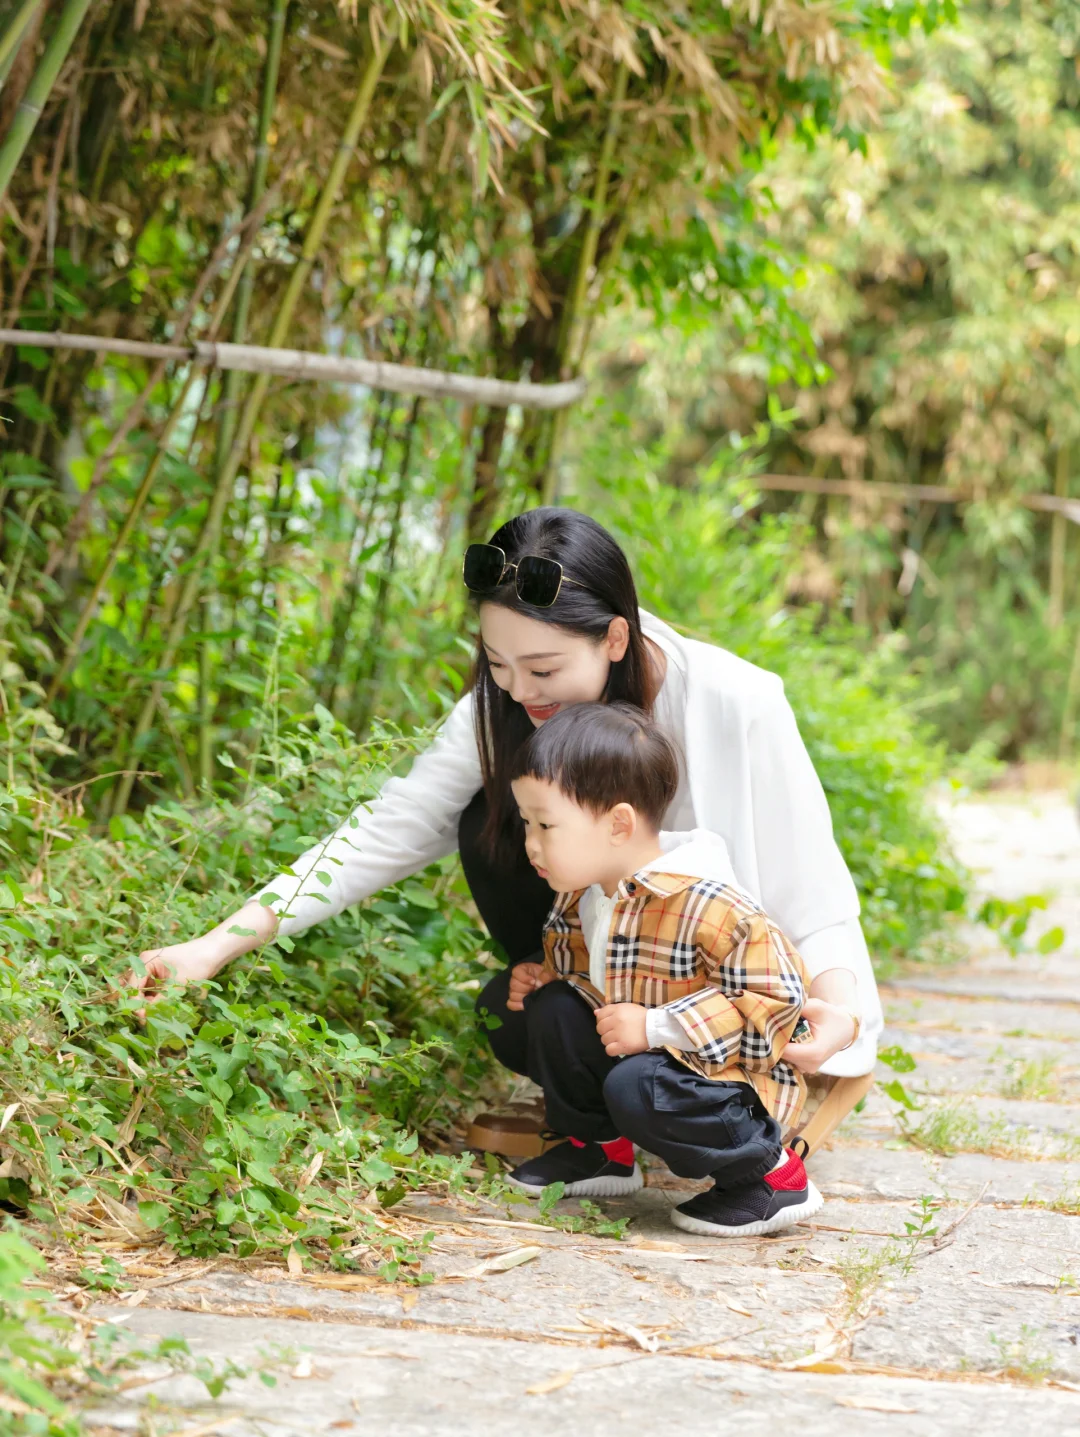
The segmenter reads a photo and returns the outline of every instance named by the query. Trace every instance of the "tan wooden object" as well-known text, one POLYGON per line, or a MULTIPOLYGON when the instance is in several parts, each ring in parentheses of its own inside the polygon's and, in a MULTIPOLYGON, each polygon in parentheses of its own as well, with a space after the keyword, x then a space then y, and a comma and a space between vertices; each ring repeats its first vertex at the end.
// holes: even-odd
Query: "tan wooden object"
POLYGON ((571 405, 583 396, 586 387, 583 379, 545 384, 501 380, 384 362, 263 346, 198 341, 184 345, 161 344, 97 336, 0 329, 0 345, 6 344, 127 355, 141 358, 190 362, 226 370, 236 370, 298 380, 346 383, 405 394, 505 407, 516 405, 532 409, 555 410, 571 405))

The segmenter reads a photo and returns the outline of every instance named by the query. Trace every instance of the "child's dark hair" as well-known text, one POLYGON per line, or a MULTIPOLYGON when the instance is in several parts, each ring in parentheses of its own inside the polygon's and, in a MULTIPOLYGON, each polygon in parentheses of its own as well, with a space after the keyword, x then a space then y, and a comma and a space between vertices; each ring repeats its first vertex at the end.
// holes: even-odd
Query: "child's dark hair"
POLYGON ((586 703, 564 708, 535 731, 514 756, 510 776, 511 782, 527 776, 552 783, 582 807, 603 815, 620 802, 629 803, 657 832, 676 794, 679 780, 679 761, 675 745, 642 710, 626 702, 586 703))

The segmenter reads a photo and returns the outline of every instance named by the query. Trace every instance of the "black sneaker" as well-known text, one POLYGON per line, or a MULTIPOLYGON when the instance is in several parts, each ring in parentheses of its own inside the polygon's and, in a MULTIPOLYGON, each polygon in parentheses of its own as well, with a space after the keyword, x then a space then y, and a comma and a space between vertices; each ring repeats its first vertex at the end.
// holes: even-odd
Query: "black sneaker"
POLYGON ((618 1196, 635 1192, 643 1187, 643 1176, 635 1160, 628 1164, 610 1160, 600 1143, 588 1142, 579 1146, 568 1141, 558 1144, 544 1153, 521 1164, 509 1174, 507 1180, 513 1187, 538 1196, 550 1184, 560 1181, 565 1184, 565 1196, 618 1196))
POLYGON ((670 1214, 672 1223, 683 1230, 713 1236, 754 1236, 772 1233, 805 1220, 823 1206, 823 1197, 807 1175, 801 1159, 788 1148, 786 1165, 756 1181, 734 1189, 706 1191, 679 1205, 670 1214))

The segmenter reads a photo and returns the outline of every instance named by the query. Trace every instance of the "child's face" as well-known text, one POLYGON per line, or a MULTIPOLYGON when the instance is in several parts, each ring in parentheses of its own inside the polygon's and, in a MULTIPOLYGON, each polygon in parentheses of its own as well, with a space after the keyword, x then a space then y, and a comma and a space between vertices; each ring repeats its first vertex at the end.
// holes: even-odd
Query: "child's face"
POLYGON ((629 808, 624 804, 607 814, 598 815, 580 806, 553 784, 527 776, 514 782, 512 789, 525 825, 526 850, 531 863, 554 890, 561 892, 583 889, 594 883, 608 883, 613 875, 620 878, 619 861, 625 852, 620 834, 626 830, 618 811, 629 808))

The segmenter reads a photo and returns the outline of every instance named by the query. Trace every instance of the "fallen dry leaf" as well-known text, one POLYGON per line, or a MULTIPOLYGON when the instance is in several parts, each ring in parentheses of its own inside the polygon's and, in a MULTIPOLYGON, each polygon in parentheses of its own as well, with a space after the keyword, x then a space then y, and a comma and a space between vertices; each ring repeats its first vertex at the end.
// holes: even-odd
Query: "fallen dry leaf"
POLYGON ((526 1388, 526 1395, 544 1395, 555 1391, 567 1386, 577 1374, 578 1369, 570 1369, 559 1372, 545 1381, 526 1388))
POLYGON ((136 1307, 146 1300, 149 1295, 149 1289, 143 1288, 132 1292, 121 1299, 124 1305, 131 1307, 136 1307))
POLYGON ((13 1102, 6 1107, 0 1120, 0 1133, 2 1133, 21 1105, 19 1102, 13 1102))
POLYGON ((368 1289, 376 1286, 385 1287, 385 1280, 369 1274, 351 1273, 318 1273, 306 1275, 305 1284, 321 1288, 345 1291, 354 1291, 368 1289))
POLYGON ((533 1260, 542 1254, 543 1248, 536 1246, 519 1247, 506 1253, 487 1259, 471 1268, 451 1276, 466 1278, 475 1278, 494 1272, 503 1272, 533 1260))
POLYGON ((289 1247, 287 1258, 287 1267, 290 1275, 297 1276, 303 1273, 303 1263, 301 1255, 295 1245, 289 1247))
POLYGON ((404 1293, 402 1297, 402 1311, 406 1313, 412 1310, 417 1304, 419 1295, 416 1290, 409 1290, 404 1293))
POLYGON ((903 1414, 916 1414, 920 1409, 885 1399, 856 1397, 838 1397, 834 1399, 837 1405, 860 1410, 888 1413, 903 1414))
POLYGON ((729 1298, 726 1304, 729 1309, 740 1315, 750 1318, 754 1316, 753 1312, 746 1308, 737 1304, 734 1300, 729 1298))

